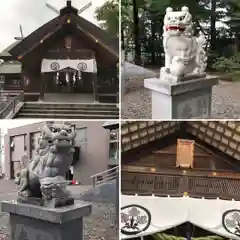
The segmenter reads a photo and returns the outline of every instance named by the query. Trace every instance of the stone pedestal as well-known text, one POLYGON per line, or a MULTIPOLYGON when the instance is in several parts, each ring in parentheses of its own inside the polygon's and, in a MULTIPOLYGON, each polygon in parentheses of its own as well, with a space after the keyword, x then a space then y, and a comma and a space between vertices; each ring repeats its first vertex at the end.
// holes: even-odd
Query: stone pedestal
POLYGON ((215 76, 207 76, 205 77, 178 83, 170 84, 168 82, 164 82, 159 79, 155 78, 147 79, 144 80, 144 86, 150 90, 151 90, 152 100, 152 119, 163 119, 167 120, 176 119, 203 119, 210 118, 211 114, 211 107, 212 87, 218 84, 219 78, 215 76))
POLYGON ((11 240, 77 240, 83 240, 83 217, 91 214, 92 209, 90 204, 83 203, 81 202, 70 206, 57 208, 46 208, 38 206, 27 204, 22 204, 15 201, 6 201, 0 203, 1 209, 2 212, 6 212, 10 214, 11 240))

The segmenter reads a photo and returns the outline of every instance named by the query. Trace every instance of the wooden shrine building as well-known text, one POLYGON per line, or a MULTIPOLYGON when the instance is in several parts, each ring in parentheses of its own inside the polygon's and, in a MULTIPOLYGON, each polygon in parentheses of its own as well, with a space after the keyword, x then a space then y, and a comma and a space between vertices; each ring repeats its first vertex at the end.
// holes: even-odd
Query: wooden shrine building
POLYGON ((121 201, 121 221, 120 226, 122 239, 156 239, 197 239, 196 237, 203 239, 240 239, 240 122, 209 122, 205 121, 193 122, 152 122, 122 122, 122 132, 121 185, 122 192, 121 201), (212 238, 202 238, 207 236, 212 236, 212 238))
POLYGON ((92 95, 93 101, 112 102, 116 102, 119 89, 118 72, 118 38, 112 37, 102 29, 78 15, 78 10, 71 5, 71 1, 67 1, 67 5, 59 11, 59 15, 36 30, 26 37, 16 41, 1 53, 0 57, 4 62, 0 64, 0 80, 4 90, 23 90, 25 101, 31 101, 44 100, 44 95, 48 93, 88 94, 92 95))

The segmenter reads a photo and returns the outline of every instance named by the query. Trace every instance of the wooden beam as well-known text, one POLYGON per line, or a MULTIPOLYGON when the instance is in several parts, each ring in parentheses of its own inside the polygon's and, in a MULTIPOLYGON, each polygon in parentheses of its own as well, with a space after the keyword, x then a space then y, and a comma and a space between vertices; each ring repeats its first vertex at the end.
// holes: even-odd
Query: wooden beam
POLYGON ((118 53, 114 51, 100 40, 101 39, 96 39, 93 35, 84 30, 81 26, 77 25, 77 29, 78 29, 82 32, 89 38, 97 44, 98 44, 102 47, 108 51, 114 56, 118 58, 118 53))
POLYGON ((28 50, 20 54, 23 57, 28 54, 28 53, 32 51, 40 45, 44 43, 46 39, 47 40, 49 38, 59 30, 61 29, 63 25, 66 21, 67 17, 65 15, 60 21, 60 23, 56 25, 56 28, 52 30, 52 31, 48 33, 44 36, 43 37, 42 39, 28 48, 28 50))
MULTIPOLYGON (((154 151, 151 153, 158 155, 164 154, 171 155, 176 155, 177 153, 176 152, 168 151, 156 150, 158 151, 154 151)), ((198 153, 194 154, 194 157, 214 157, 210 154, 203 154, 198 153)))
POLYGON ((215 152, 204 146, 198 143, 195 143, 197 146, 207 152, 208 152, 213 155, 213 157, 222 161, 230 165, 230 166, 239 168, 239 166, 238 166, 235 164, 234 164, 221 156, 219 155, 221 154, 216 154, 215 152))
POLYGON ((239 172, 227 171, 222 171, 218 170, 213 172, 214 171, 203 169, 186 169, 184 170, 180 168, 166 168, 149 166, 135 165, 123 165, 121 166, 121 170, 124 174, 124 172, 129 172, 139 174, 152 174, 157 175, 178 176, 187 176, 200 177, 223 178, 236 179, 240 179, 240 174, 239 172))

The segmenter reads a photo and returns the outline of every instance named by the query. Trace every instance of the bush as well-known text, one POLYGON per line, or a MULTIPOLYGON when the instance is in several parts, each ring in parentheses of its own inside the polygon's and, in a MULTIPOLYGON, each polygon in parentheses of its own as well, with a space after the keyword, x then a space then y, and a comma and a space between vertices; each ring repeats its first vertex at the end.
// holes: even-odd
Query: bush
POLYGON ((228 58, 222 56, 222 57, 217 58, 215 62, 213 63, 212 68, 217 71, 222 72, 226 72, 239 71, 240 69, 240 53, 238 54, 237 54, 228 58))

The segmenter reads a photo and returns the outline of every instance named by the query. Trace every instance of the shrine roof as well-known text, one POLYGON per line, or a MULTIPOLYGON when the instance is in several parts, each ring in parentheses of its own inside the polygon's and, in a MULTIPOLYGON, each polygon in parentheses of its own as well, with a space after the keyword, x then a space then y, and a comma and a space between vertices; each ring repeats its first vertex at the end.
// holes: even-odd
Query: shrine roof
POLYGON ((12 56, 9 51, 17 45, 21 40, 18 40, 14 42, 6 48, 0 53, 0 58, 3 57, 8 57, 12 56))
POLYGON ((11 61, 7 62, 5 62, 0 65, 0 74, 20 74, 22 71, 22 64, 20 62, 16 61, 13 62, 11 61))
POLYGON ((149 143, 162 138, 168 135, 173 134, 177 132, 184 132, 192 136, 219 151, 236 160, 240 160, 240 148, 239 144, 240 140, 240 122, 222 121, 201 121, 179 122, 174 121, 168 122, 164 122, 162 121, 158 122, 154 121, 146 122, 130 122, 126 121, 122 123, 122 129, 121 133, 122 137, 122 152, 127 152, 134 149, 137 149, 145 144, 149 143))
POLYGON ((24 55, 29 52, 55 33, 65 25, 67 24, 68 19, 72 19, 69 25, 73 26, 77 31, 81 32, 85 35, 92 41, 96 44, 95 40, 106 50, 118 58, 118 39, 112 37, 104 30, 73 12, 67 12, 63 15, 60 15, 53 19, 48 22, 33 32, 12 48, 9 53, 15 56, 20 56, 24 55))

